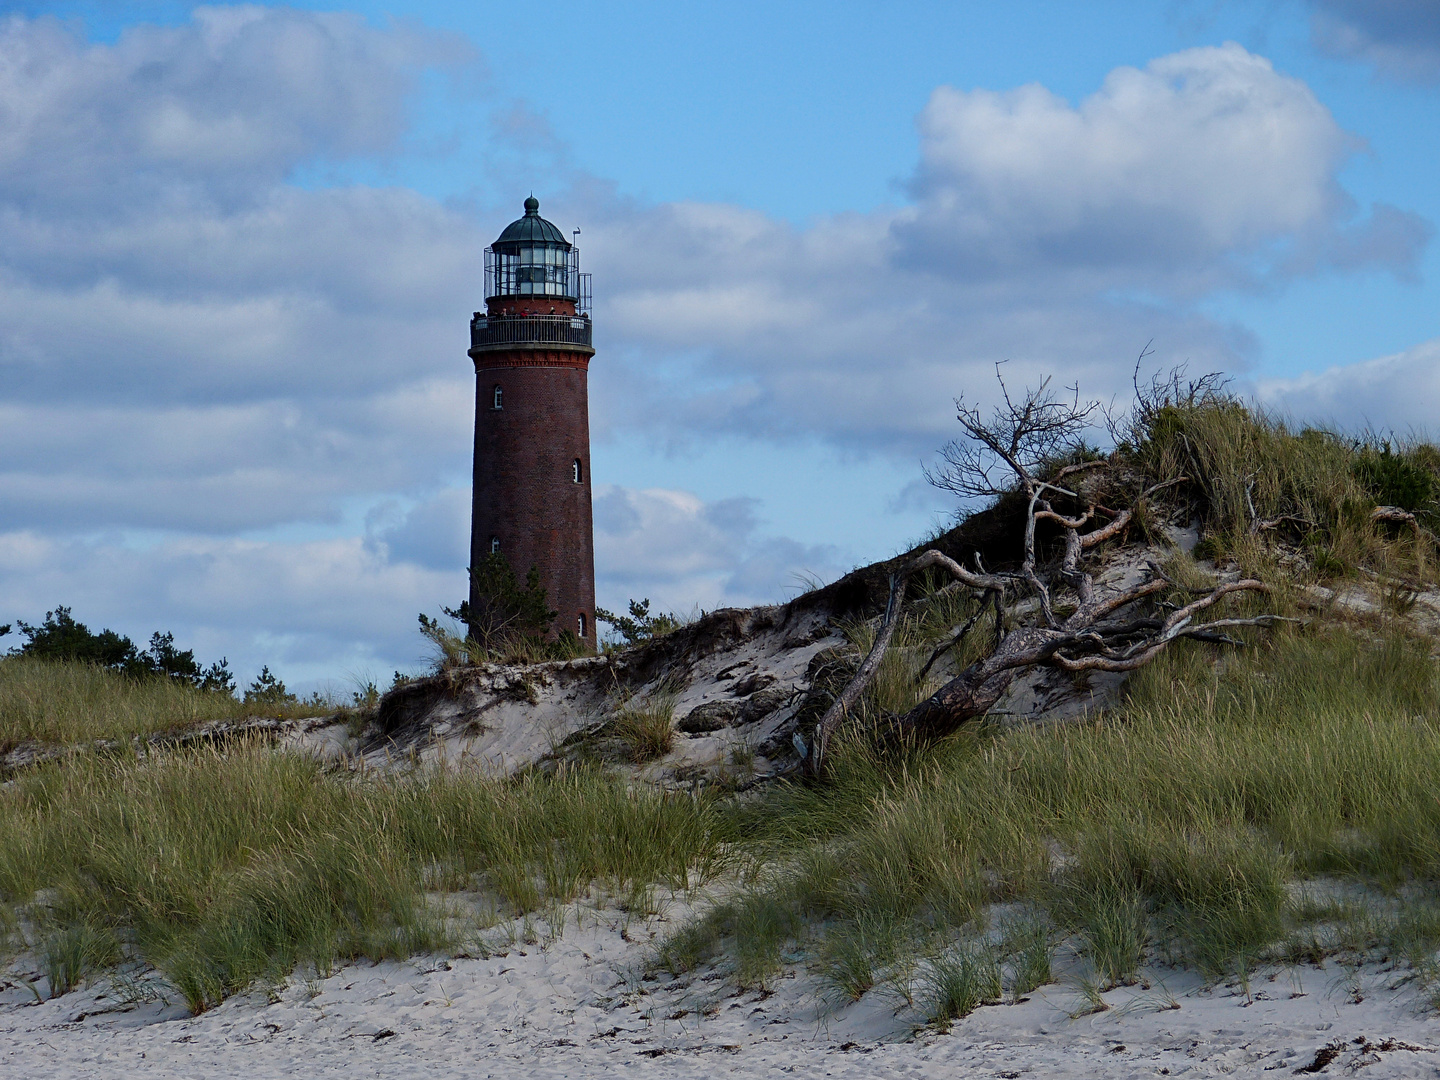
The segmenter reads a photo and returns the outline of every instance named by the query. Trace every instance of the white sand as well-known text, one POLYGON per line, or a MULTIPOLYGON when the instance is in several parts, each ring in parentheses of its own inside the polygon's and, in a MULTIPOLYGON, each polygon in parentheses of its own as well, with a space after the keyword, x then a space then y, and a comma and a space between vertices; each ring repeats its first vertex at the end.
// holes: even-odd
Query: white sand
POLYGON ((846 1009, 828 1010, 818 998, 820 987, 802 968, 775 980, 772 993, 741 992, 717 970, 646 980, 639 975, 650 938, 673 924, 629 923, 615 911, 586 910, 548 945, 519 944, 492 958, 350 965, 323 981, 292 980, 272 1002, 259 995, 236 998, 194 1019, 173 1003, 122 1005, 106 984, 40 1003, 18 980, 23 962, 0 992, 0 1077, 95 1078, 433 1077, 478 1078, 750 1075, 1086 1078, 1292 1074, 1329 1044, 1344 1044, 1322 1074, 1406 1078, 1440 1076, 1440 1020, 1419 1011, 1415 995, 1392 971, 1304 967, 1260 974, 1245 995, 1237 986, 1205 988, 1195 975, 1169 970, 1146 971, 1148 983, 1106 993, 1109 1011, 1071 1018, 1081 999, 1074 986, 1050 985, 1019 1004, 982 1007, 945 1034, 913 1031, 920 1018, 889 992, 876 989, 846 1009))

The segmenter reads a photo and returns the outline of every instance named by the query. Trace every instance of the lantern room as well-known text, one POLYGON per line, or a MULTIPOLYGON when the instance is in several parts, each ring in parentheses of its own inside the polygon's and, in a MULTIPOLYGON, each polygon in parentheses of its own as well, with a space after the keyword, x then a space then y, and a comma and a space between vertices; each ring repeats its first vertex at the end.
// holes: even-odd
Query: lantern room
POLYGON ((587 312, 589 305, 589 275, 579 273, 579 250, 566 240, 559 228, 539 215, 539 202, 533 195, 524 202, 525 215, 507 226, 493 244, 485 250, 485 285, 487 301, 504 298, 551 298, 575 302, 577 312, 587 312))

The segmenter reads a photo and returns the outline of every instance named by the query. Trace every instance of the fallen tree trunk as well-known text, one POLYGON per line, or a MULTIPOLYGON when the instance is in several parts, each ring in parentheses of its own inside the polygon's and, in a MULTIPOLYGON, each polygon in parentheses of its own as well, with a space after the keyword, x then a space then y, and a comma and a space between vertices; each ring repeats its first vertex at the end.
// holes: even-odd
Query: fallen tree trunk
MULTIPOLYGON (((1216 632, 1223 628, 1270 625, 1282 619, 1274 615, 1195 622, 1195 615, 1234 593, 1269 591, 1262 581, 1250 579, 1222 583, 1164 618, 1135 618, 1116 622, 1108 617, 1144 599, 1176 586, 1155 567, 1153 578, 1120 593, 1096 595, 1088 588, 1089 600, 1056 627, 1026 627, 998 634, 992 654, 974 663, 894 722, 898 732, 930 739, 948 734, 988 712, 1022 670, 1045 664, 1072 672, 1091 671, 1129 672, 1147 664, 1174 640, 1187 636, 1222 642, 1234 640, 1216 632)), ((811 773, 820 773, 829 743, 879 669, 900 618, 906 584, 917 571, 933 567, 944 569, 968 586, 993 594, 1003 591, 1007 576, 973 574, 933 549, 918 556, 894 573, 888 609, 874 644, 854 676, 817 724, 806 762, 811 773)))

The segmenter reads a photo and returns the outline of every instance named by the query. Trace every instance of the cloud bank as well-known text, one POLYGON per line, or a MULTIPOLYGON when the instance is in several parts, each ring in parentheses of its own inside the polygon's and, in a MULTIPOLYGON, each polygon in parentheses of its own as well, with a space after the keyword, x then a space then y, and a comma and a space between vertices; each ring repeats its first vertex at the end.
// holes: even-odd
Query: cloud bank
MULTIPOLYGON (((464 42, 413 27, 375 27, 356 17, 252 7, 198 8, 181 27, 131 27, 113 44, 93 44, 54 19, 8 17, 0 29, 0 595, 25 619, 65 602, 83 619, 141 635, 163 625, 204 656, 228 654, 243 673, 266 662, 305 672, 414 665, 413 613, 455 601, 462 590, 473 383, 464 354, 467 313, 480 303, 482 249, 504 223, 406 188, 313 182, 333 165, 402 155, 412 126, 408 103, 423 79, 480 62, 464 42)), ((1336 179, 1357 145, 1306 86, 1233 44, 1115 69, 1092 95, 1073 105, 1036 84, 1002 92, 938 87, 918 119, 920 160, 903 205, 791 225, 743 207, 709 203, 639 204, 580 174, 546 214, 585 225, 586 259, 598 285, 591 421, 598 438, 641 435, 672 447, 731 437, 914 461, 952 436, 954 395, 988 396, 998 361, 1017 385, 1058 373, 1095 396, 1124 391, 1134 356, 1154 338, 1158 357, 1243 372, 1255 347, 1246 330, 1204 316, 1198 302, 1220 290, 1274 290, 1296 276, 1338 268, 1413 274, 1430 225, 1393 206, 1358 207, 1336 179)), ((607 484, 595 489, 600 602, 617 608, 631 595, 677 610, 782 598, 805 573, 828 578, 856 556, 837 538, 771 536, 752 501, 607 484)), ((500 156, 534 136, 524 110, 510 110, 489 136, 500 156)))
POLYGON ((1440 337, 1403 351, 1351 365, 1334 367, 1293 379, 1259 380, 1256 390, 1259 399, 1293 416, 1328 425, 1340 431, 1371 431, 1381 434, 1414 435, 1432 439, 1440 438, 1435 404, 1440 401, 1440 337))
POLYGON ((1297 276, 1329 269, 1378 269, 1408 279, 1433 229, 1419 216, 1383 204, 1362 210, 1338 183, 1337 174, 1358 146, 1305 85, 1237 45, 1194 49, 1112 72, 1098 91, 1074 106, 1036 84, 1006 92, 938 87, 919 119, 921 162, 909 185, 911 205, 870 214, 836 216, 801 230, 737 207, 695 204, 619 208, 581 201, 597 280, 605 281, 601 330, 617 343, 627 379, 606 412, 609 423, 635 425, 670 418, 673 439, 720 429, 769 438, 814 435, 853 449, 924 455, 950 435, 952 396, 991 394, 994 363, 1009 361, 1010 379, 1024 384, 1058 371, 1098 396, 1125 390, 1134 357, 1154 338, 1164 359, 1186 359, 1199 368, 1244 371, 1254 348, 1246 331, 1201 316, 1195 302, 1220 290, 1272 291, 1297 276))

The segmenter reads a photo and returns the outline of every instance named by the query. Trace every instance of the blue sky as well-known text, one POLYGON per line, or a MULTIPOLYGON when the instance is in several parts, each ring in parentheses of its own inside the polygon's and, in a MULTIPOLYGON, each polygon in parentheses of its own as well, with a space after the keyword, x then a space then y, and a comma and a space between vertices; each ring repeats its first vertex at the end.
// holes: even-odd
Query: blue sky
POLYGON ((771 600, 896 550, 954 509, 920 481, 920 466, 951 434, 954 396, 988 399, 997 360, 1021 382, 1052 375, 1098 397, 1124 396, 1135 356, 1152 340, 1153 364, 1225 369, 1267 404, 1328 423, 1407 430, 1432 424, 1439 353, 1440 4, 1429 0, 1175 3, 370 4, 235 8, 93 2, 0 4, 0 272, 0 623, 66 602, 81 618, 138 634, 163 626, 207 657, 224 653, 247 676, 266 662, 298 684, 387 674, 423 661, 413 618, 462 592, 471 378, 463 345, 467 312, 480 305, 479 253, 533 188, 547 217, 574 229, 595 279, 597 356, 591 375, 600 603, 645 595, 676 609, 771 600))

